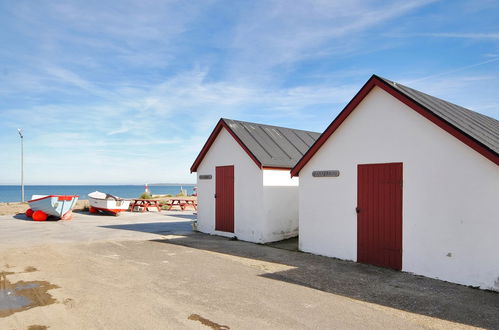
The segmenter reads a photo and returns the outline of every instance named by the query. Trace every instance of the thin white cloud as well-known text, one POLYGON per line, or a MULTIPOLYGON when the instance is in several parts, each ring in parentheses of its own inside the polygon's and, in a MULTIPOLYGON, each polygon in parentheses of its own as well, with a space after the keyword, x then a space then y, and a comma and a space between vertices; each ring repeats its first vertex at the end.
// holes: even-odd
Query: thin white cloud
POLYGON ((65 68, 50 64, 46 64, 42 66, 46 73, 56 78, 58 82, 75 86, 89 92, 94 95, 103 97, 108 98, 113 95, 108 91, 97 87, 92 83, 84 79, 79 75, 65 68))
POLYGON ((488 39, 499 40, 499 33, 419 33, 415 34, 405 34, 404 37, 411 36, 425 37, 448 38, 471 39, 488 39))
POLYGON ((493 58, 488 60, 468 65, 459 67, 454 69, 434 74, 415 79, 405 82, 407 84, 411 84, 422 81, 430 79, 455 73, 463 71, 490 63, 499 61, 499 58, 493 58))
POLYGON ((235 36, 231 45, 235 52, 236 57, 233 64, 234 77, 243 74, 251 76, 255 73, 269 74, 274 67, 293 64, 303 60, 326 56, 336 53, 348 54, 355 50, 362 50, 362 32, 392 20, 435 1, 436 0, 416 1, 396 1, 385 3, 381 6, 377 2, 343 1, 308 1, 294 2, 292 7, 288 1, 281 0, 265 3, 265 9, 256 5, 254 12, 246 13, 236 28, 235 36), (326 52, 322 47, 327 42, 335 44, 326 52))
POLYGON ((494 74, 486 73, 481 74, 459 72, 451 74, 438 76, 423 80, 416 79, 412 76, 403 76, 395 79, 403 84, 421 91, 467 108, 487 115, 493 118, 499 119, 499 109, 497 99, 497 92, 498 78, 494 74), (478 99, 476 95, 482 95, 478 99))
MULTIPOLYGON (((291 3, 285 0, 261 1, 253 3, 205 1, 201 4, 182 1, 56 2, 34 4, 30 1, 18 0, 11 8, 17 39, 32 41, 16 52, 0 50, 0 56, 7 63, 13 63, 0 78, 0 102, 9 99, 0 109, 0 121, 3 131, 12 131, 14 135, 1 150, 1 159, 7 159, 0 173, 0 184, 16 177, 18 152, 16 127, 25 127, 29 180, 33 183, 132 183, 193 180, 187 170, 218 119, 226 117, 320 131, 351 98, 378 65, 368 61, 355 65, 334 67, 336 60, 393 47, 397 40, 382 45, 372 41, 372 30, 381 30, 401 17, 429 5, 435 1, 370 1, 308 0, 291 3), (290 77, 293 72, 311 61, 324 58, 333 69, 316 70, 290 77)), ((498 79, 481 74, 457 76, 457 72, 491 63, 498 58, 492 56, 490 61, 431 75, 422 66, 416 74, 403 76, 415 87, 438 96, 454 95, 488 79, 483 85, 492 85, 498 79)), ((495 100, 484 99, 476 106, 491 107, 495 100)), ((470 99, 456 99, 466 106, 470 99)))
MULTIPOLYGON (((142 163, 131 158, 139 158, 148 164, 148 181, 192 180, 187 170, 195 155, 218 119, 223 116, 248 120, 248 114, 257 119, 284 123, 297 118, 303 120, 307 107, 322 104, 333 104, 347 101, 355 90, 355 86, 347 85, 322 86, 318 85, 283 88, 271 88, 223 82, 206 81, 206 71, 194 70, 179 74, 156 85, 150 85, 117 91, 106 91, 107 98, 95 103, 91 100, 77 104, 48 104, 21 109, 7 109, 0 113, 0 120, 9 119, 12 127, 23 126, 26 130, 28 148, 31 161, 28 165, 32 174, 30 183, 48 183, 43 178, 51 177, 53 172, 62 167, 79 169, 77 179, 59 175, 52 183, 64 182, 71 183, 99 181, 90 175, 87 166, 98 169, 103 182, 114 183, 118 173, 123 176, 127 168, 130 173, 142 163), (169 169, 166 173, 162 168, 166 164, 169 169), (51 155, 50 160, 44 160, 47 154, 51 155), (33 174, 33 168, 37 168, 37 174, 33 174), (105 162, 113 164, 110 168, 105 162)), ((93 93, 101 89, 70 72, 58 68, 50 70, 50 74, 93 93)), ((0 183, 3 176, 9 177, 15 169, 14 164, 0 174, 0 183)), ((11 153, 17 152, 12 148, 11 153)))

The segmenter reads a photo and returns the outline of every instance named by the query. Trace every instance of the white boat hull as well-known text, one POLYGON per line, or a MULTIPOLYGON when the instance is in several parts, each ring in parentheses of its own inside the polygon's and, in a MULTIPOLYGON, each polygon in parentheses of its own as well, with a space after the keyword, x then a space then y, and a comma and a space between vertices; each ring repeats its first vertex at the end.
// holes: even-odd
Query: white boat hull
POLYGON ((117 214, 123 211, 128 210, 130 202, 129 200, 120 199, 120 198, 99 192, 95 192, 88 195, 90 207, 90 211, 97 210, 113 214, 117 214))
POLYGON ((31 200, 28 201, 29 204, 32 211, 43 211, 45 214, 59 218, 62 218, 67 213, 71 211, 74 206, 75 206, 79 196, 67 195, 33 195, 31 200))

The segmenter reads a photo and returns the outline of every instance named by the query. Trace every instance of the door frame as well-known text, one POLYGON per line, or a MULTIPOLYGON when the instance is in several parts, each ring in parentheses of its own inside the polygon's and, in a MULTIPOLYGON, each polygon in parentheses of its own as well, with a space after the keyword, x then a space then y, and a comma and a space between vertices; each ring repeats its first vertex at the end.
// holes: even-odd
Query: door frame
MULTIPOLYGON (((357 205, 356 209, 357 215, 357 262, 373 264, 377 266, 401 270, 403 262, 403 162, 392 162, 390 163, 379 163, 357 164, 357 205), (364 184, 361 180, 361 170, 370 167, 385 167, 385 171, 388 166, 392 167, 394 179, 389 174, 387 178, 397 180, 393 183, 396 191, 390 191, 389 200, 380 201, 383 193, 379 192, 360 190, 365 189, 373 188, 374 184, 362 186, 364 184), (373 224, 378 225, 376 234, 373 228, 368 227, 374 223, 365 224, 366 218, 360 219, 367 213, 362 213, 362 208, 365 209, 365 205, 360 205, 366 201, 361 201, 361 198, 365 198, 366 193, 368 203, 371 207, 371 212, 378 211, 381 209, 391 215, 388 219, 390 225, 388 231, 385 226, 380 232, 380 224, 386 225, 386 216, 383 221, 379 220, 373 224), (385 244, 384 250, 399 250, 395 256, 386 254, 371 254, 373 251, 368 248, 381 247, 385 244), (386 247, 387 241, 391 240, 394 236, 395 240, 388 243, 394 243, 395 249, 386 247), (364 230, 368 230, 369 242, 363 241, 365 234, 364 230), (377 262, 376 258, 385 259, 381 262, 377 262), (366 249, 366 244, 372 245, 366 249), (396 185, 400 184, 400 190, 396 185), (364 221, 363 225, 360 221, 364 221)), ((376 180, 381 180, 379 172, 377 172, 376 180)), ((378 182, 378 189, 382 188, 378 182)))
POLYGON ((235 233, 235 165, 224 165, 222 166, 216 166, 215 169, 215 211, 215 230, 218 231, 230 233, 235 233), (225 197, 220 196, 222 192, 218 191, 219 184, 221 179, 218 174, 219 169, 227 169, 230 168, 232 172, 232 186, 229 193, 231 192, 232 198, 228 205, 219 205, 224 202, 220 199, 225 197), (224 210, 218 208, 224 208, 228 207, 232 209, 231 212, 229 208, 228 214, 226 209, 224 210), (225 218, 228 217, 229 219, 225 218))

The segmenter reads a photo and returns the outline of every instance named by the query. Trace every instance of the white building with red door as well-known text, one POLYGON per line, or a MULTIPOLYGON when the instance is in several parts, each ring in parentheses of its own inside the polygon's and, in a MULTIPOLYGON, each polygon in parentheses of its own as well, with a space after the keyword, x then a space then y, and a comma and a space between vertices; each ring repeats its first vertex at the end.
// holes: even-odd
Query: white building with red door
POLYGON ((192 166, 190 172, 197 172, 198 212, 197 227, 200 232, 238 238, 242 240, 260 243, 276 241, 296 236, 298 232, 298 178, 290 178, 290 170, 320 135, 319 133, 226 119, 220 119, 192 166))
POLYGON ((499 291, 499 121, 377 76, 372 76, 292 170, 292 175, 300 177, 299 196, 299 246, 303 251, 392 268, 462 284, 499 291))

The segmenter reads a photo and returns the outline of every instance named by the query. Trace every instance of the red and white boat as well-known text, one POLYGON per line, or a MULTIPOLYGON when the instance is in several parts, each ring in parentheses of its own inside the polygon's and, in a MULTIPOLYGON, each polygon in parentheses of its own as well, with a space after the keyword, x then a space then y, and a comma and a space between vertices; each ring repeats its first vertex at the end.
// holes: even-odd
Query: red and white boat
POLYGON ((118 215, 120 212, 128 210, 130 202, 130 200, 123 199, 113 195, 97 191, 96 191, 89 194, 88 195, 90 207, 89 212, 92 213, 102 212, 114 215, 118 215))
POLYGON ((30 208, 26 211, 26 215, 33 218, 33 220, 41 221, 46 220, 48 216, 50 216, 65 220, 70 220, 72 217, 72 208, 75 206, 79 196, 73 195, 33 195, 31 200, 28 201, 30 208))

